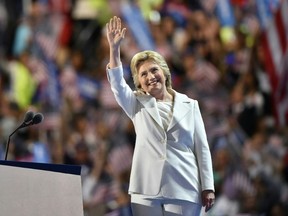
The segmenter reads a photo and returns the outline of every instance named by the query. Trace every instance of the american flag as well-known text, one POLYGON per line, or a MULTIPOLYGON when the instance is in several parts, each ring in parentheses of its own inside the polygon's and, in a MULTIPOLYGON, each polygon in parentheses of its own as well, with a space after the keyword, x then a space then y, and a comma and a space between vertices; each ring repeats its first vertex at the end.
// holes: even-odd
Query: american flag
POLYGON ((288 121, 288 59, 288 13, 287 15, 288 7, 288 0, 282 0, 277 10, 273 14, 272 18, 268 20, 265 24, 261 40, 263 45, 265 58, 266 69, 269 76, 270 82, 272 88, 273 94, 273 102, 276 119, 278 124, 281 126, 287 125, 288 121))

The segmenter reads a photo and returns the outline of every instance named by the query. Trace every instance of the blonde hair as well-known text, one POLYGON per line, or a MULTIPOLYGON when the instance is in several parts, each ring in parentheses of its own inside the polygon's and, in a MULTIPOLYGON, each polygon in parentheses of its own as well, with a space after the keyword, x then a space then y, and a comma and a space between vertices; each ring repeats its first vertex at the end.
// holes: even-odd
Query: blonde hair
POLYGON ((158 53, 154 51, 148 50, 146 50, 135 54, 132 59, 131 62, 130 66, 132 73, 134 84, 136 88, 136 90, 140 90, 141 92, 141 87, 138 79, 138 75, 140 66, 145 62, 149 60, 151 60, 157 64, 163 71, 166 78, 166 80, 165 85, 167 89, 172 89, 172 85, 171 76, 170 70, 163 56, 158 53))

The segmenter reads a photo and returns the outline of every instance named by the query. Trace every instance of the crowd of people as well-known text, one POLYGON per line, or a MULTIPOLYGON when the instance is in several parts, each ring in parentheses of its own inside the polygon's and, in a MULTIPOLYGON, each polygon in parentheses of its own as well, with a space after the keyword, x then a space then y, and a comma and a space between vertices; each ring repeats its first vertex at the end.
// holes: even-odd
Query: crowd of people
POLYGON ((26 112, 30 110, 44 114, 44 120, 41 124, 21 129, 12 137, 8 154, 8 160, 27 161, 81 165, 84 210, 86 216, 118 215, 131 216, 130 198, 127 193, 135 139, 134 128, 130 120, 117 104, 107 79, 106 66, 109 61, 109 46, 107 42, 105 24, 114 15, 121 17, 128 30, 121 46, 121 58, 126 82, 134 88, 129 66, 132 56, 141 50, 143 45, 151 46, 165 58, 170 68, 173 82, 173 88, 198 101, 205 125, 212 157, 216 199, 215 205, 206 215, 288 215, 288 153, 287 126, 279 126, 273 114, 272 92, 259 37, 262 32, 255 11, 254 1, 231 1, 235 15, 236 23, 232 30, 223 29, 217 17, 209 5, 204 5, 199 1, 171 0, 147 1, 95 1, 79 0, 55 1, 51 0, 13 1, 0 0, 0 141, 1 145, 0 154, 3 158, 8 137, 23 119, 26 112), (134 7, 133 14, 139 12, 145 22, 134 26, 126 16, 129 11, 126 6, 134 7), (137 28, 147 29, 146 35, 136 35, 137 28))

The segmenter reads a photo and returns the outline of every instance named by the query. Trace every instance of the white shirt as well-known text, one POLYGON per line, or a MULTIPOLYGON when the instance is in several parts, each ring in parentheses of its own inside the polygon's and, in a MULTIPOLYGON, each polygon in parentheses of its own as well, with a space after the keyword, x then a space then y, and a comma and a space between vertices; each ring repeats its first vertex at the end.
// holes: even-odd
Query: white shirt
POLYGON ((162 122, 164 129, 167 130, 169 125, 172 118, 172 102, 167 102, 157 101, 157 105, 158 109, 162 122))

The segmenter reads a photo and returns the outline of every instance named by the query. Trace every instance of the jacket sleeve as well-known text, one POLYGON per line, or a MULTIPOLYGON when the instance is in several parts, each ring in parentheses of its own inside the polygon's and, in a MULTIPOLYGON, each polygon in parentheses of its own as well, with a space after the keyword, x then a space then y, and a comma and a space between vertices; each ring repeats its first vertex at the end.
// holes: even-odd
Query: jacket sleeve
POLYGON ((195 127, 194 136, 194 142, 197 160, 200 174, 201 186, 202 191, 205 190, 213 190, 214 192, 214 180, 213 175, 212 160, 208 142, 204 124, 201 113, 199 107, 198 101, 195 101, 194 104, 195 127))
POLYGON ((111 89, 114 95, 117 102, 122 108, 125 111, 129 118, 133 118, 136 101, 136 97, 132 90, 126 82, 123 76, 123 71, 122 64, 121 66, 114 68, 110 69, 107 65, 107 77, 110 84, 111 85, 111 89))

